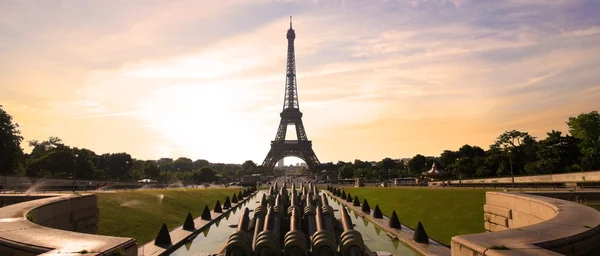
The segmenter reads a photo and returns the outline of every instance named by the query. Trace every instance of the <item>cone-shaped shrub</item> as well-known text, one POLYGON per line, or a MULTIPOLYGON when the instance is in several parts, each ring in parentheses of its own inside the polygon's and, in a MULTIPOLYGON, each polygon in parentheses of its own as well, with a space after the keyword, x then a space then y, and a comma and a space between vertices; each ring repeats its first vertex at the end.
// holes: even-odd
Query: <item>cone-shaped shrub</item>
POLYGON ((241 200, 244 198, 244 197, 241 191, 238 193, 238 198, 236 199, 241 200))
POLYGON ((201 218, 203 220, 211 220, 211 215, 210 210, 208 206, 209 205, 206 205, 202 213, 201 218))
POLYGON ((360 204, 359 200, 357 196, 354 197, 353 206, 360 206, 360 204))
POLYGON ((247 187, 246 189, 243 190, 243 196, 246 197, 249 195, 249 191, 247 187))
POLYGON ((345 191, 342 191, 341 195, 341 199, 345 200, 346 199, 346 195, 345 191))
POLYGON ((350 193, 348 193, 346 197, 346 201, 348 202, 352 202, 352 197, 350 193))
POLYGON ((224 209, 228 209, 231 208, 231 204, 229 196, 227 196, 225 200, 222 208, 224 209))
POLYGON ((370 213, 370 207, 366 199, 365 198, 361 207, 361 210, 364 212, 370 213))
POLYGON ((376 205, 376 206, 373 213, 373 217, 375 218, 382 219, 383 217, 383 215, 378 205, 376 205))
POLYGON ((216 203, 213 211, 217 213, 221 213, 223 212, 222 209, 221 205, 219 200, 218 199, 216 203))
POLYGON ((161 228, 155 240, 155 245, 168 245, 172 243, 168 228, 167 229, 166 223, 164 223, 161 228))
POLYGON ((389 227, 397 229, 401 229, 401 223, 400 223, 397 215, 394 209, 392 215, 390 218, 389 223, 389 227))
POLYGON ((413 240, 417 242, 427 244, 429 243, 429 239, 427 234, 421 222, 419 221, 414 233, 413 240))
POLYGON ((327 190, 331 192, 331 186, 328 185, 327 188, 327 190))
POLYGON ((183 225, 183 229, 186 230, 191 231, 195 230, 195 225, 191 213, 188 213, 188 214, 183 225))
POLYGON ((234 193, 231 200, 231 203, 238 203, 238 198, 236 194, 234 193))

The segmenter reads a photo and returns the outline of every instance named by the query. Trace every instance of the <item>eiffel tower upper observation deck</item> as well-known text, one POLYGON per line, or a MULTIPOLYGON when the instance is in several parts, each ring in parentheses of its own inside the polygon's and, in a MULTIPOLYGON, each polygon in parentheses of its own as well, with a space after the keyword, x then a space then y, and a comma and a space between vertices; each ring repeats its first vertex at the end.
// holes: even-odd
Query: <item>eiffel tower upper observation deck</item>
POLYGON ((299 107, 298 92, 296 74, 294 42, 296 35, 292 25, 291 15, 290 18, 290 27, 286 35, 288 42, 285 89, 283 109, 280 115, 281 119, 275 139, 271 143, 271 148, 262 164, 263 167, 273 168, 278 161, 283 158, 289 156, 295 156, 305 161, 310 169, 314 170, 320 163, 312 148, 312 142, 308 139, 301 119, 303 115, 300 111, 299 107), (286 140, 287 125, 294 124, 296 131, 297 140, 286 140))

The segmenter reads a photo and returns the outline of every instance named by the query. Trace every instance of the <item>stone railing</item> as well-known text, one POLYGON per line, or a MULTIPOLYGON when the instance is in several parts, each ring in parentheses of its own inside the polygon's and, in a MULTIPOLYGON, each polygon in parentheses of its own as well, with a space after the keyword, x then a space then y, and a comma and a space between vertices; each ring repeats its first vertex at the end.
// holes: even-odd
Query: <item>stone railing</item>
POLYGON ((451 244, 452 255, 562 255, 585 255, 598 249, 598 245, 600 241, 600 212, 592 208, 573 202, 552 198, 526 194, 516 193, 487 192, 484 208, 485 229, 491 232, 457 236, 453 237, 451 244))
MULTIPOLYGON (((98 215, 97 200, 96 195, 48 195, 44 198, 27 201, 28 196, 24 195, 21 203, 14 204, 0 208, 0 255, 37 255, 41 254, 50 255, 64 254, 73 255, 137 255, 137 245, 135 239, 127 238, 93 235, 97 230, 98 215)), ((20 200, 12 195, 10 201, 20 200)))

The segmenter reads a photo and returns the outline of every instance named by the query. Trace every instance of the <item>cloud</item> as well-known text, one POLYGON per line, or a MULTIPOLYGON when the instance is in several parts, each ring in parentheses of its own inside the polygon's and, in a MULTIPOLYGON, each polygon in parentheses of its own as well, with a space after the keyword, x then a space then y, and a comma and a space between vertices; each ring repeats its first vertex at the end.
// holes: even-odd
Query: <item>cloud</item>
POLYGON ((509 0, 491 1, 428 0, 422 1, 236 1, 215 2, 181 1, 146 3, 131 1, 120 5, 98 1, 32 4, 24 2, 3 2, 0 25, 0 55, 0 89, 15 116, 32 127, 24 130, 28 136, 64 135, 71 141, 104 151, 129 151, 141 157, 185 155, 214 161, 237 162, 250 159, 260 162, 268 150, 279 122, 285 79, 288 15, 294 15, 299 96, 305 127, 322 161, 345 159, 411 156, 418 152, 432 154, 467 143, 487 147, 502 130, 519 128, 543 135, 546 130, 563 127, 566 116, 592 110, 599 99, 597 67, 600 62, 600 20, 591 14, 600 9, 586 1, 509 0), (74 128, 75 124, 84 124, 85 130, 74 128))

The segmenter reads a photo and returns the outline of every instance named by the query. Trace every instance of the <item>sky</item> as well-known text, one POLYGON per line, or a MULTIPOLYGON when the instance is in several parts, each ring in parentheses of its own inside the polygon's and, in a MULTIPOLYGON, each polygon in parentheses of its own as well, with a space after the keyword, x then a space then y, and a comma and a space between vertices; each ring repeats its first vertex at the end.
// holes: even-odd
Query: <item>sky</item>
POLYGON ((139 159, 176 158, 182 156, 214 162, 239 163, 249 159, 261 164, 275 136, 283 104, 287 40, 285 36, 292 15, 296 38, 295 42, 299 102, 306 131, 321 162, 413 157, 417 153, 436 156, 446 149, 457 149, 466 143, 487 149, 503 131, 517 129, 542 139, 551 130, 568 131, 568 117, 600 109, 600 6, 600 2, 591 0, 291 0, 160 1, 156 0, 16 1, 4 0, 0 2, 0 103, 19 125, 25 140, 22 147, 29 152, 27 141, 57 136, 67 144, 101 153, 127 152, 139 159))

